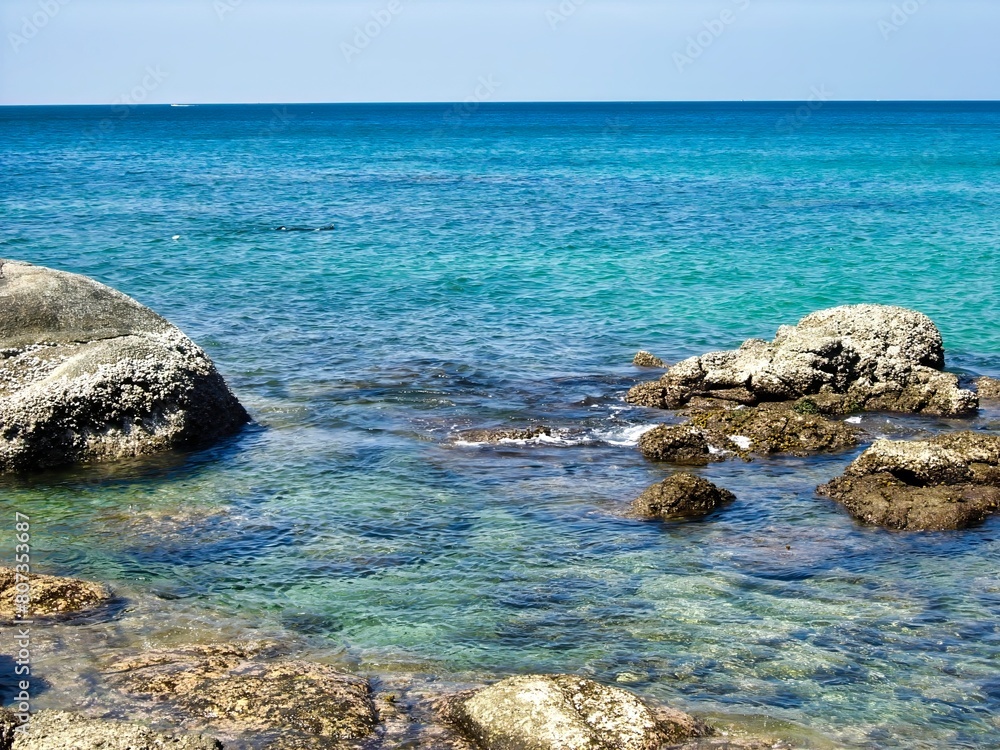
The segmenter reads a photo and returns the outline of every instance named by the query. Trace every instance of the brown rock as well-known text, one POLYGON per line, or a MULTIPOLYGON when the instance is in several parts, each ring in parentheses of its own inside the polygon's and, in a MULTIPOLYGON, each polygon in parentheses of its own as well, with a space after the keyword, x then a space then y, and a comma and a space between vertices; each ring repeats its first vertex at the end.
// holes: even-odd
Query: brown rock
POLYGON ((496 444, 506 441, 521 441, 530 440, 545 436, 552 437, 552 429, 543 425, 526 429, 514 428, 480 429, 463 431, 459 435, 460 440, 470 443, 483 443, 496 444))
POLYGON ((647 351, 642 350, 637 353, 633 360, 633 365, 640 367, 661 369, 665 369, 666 365, 664 361, 658 357, 647 351))
POLYGON ((801 404, 781 403, 734 409, 712 409, 694 413, 690 424, 709 433, 723 435, 741 451, 763 455, 778 454, 805 455, 818 452, 844 450, 858 445, 859 429, 840 420, 829 420, 817 413, 804 413, 801 404))
POLYGON ((1000 379, 984 376, 975 381, 980 399, 992 401, 1000 400, 1000 379))
POLYGON ((44 710, 32 716, 27 733, 19 734, 11 745, 5 747, 14 750, 223 750, 222 742, 200 735, 190 735, 171 732, 160 732, 141 725, 98 719, 89 719, 74 713, 44 710))
MULTIPOLYGON (((35 574, 29 574, 28 579, 30 603, 25 618, 72 615, 79 613, 106 603, 112 599, 112 595, 106 587, 101 584, 73 579, 35 574)), ((16 571, 11 568, 0 567, 0 620, 12 621, 18 613, 18 606, 14 598, 18 595, 16 571)))
POLYGON ((735 495, 727 490, 723 489, 700 477, 687 473, 678 473, 648 488, 631 505, 630 514, 638 518, 667 520, 680 517, 694 517, 707 515, 723 504, 735 500, 735 495))
POLYGON ((660 425, 642 435, 639 440, 639 448, 643 455, 652 460, 668 462, 680 465, 703 466, 713 462, 725 460, 725 451, 734 448, 725 436, 711 433, 687 424, 682 425, 660 425))
POLYGON ((222 730, 269 732, 279 730, 281 734, 271 748, 288 748, 364 738, 373 734, 379 722, 370 687, 366 680, 339 672, 327 665, 301 661, 266 660, 261 657, 265 644, 236 644, 212 646, 192 646, 176 650, 148 652, 124 663, 116 664, 106 673, 111 684, 124 692, 160 699, 222 730))
POLYGON ((920 530, 939 530, 960 529, 980 523, 990 514, 1000 509, 1000 437, 981 433, 959 432, 936 436, 924 441, 900 441, 878 440, 846 469, 844 475, 818 488, 819 492, 839 501, 859 520, 893 529, 920 530))
POLYGON ((1000 488, 969 484, 945 485, 922 487, 909 485, 888 473, 857 477, 841 477, 819 488, 820 493, 842 503, 855 518, 864 522, 890 529, 931 531, 963 529, 980 523, 1000 507, 1000 488))

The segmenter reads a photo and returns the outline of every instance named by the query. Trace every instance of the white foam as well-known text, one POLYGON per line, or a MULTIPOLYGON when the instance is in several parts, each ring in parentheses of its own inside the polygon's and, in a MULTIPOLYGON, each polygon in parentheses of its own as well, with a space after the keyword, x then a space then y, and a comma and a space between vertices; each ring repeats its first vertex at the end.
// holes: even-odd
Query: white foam
POLYGON ((633 446, 637 445, 642 435, 658 426, 654 424, 642 424, 640 425, 629 425, 615 429, 595 431, 593 434, 596 440, 615 446, 633 446))
POLYGON ((851 424, 862 424, 862 417, 858 416, 853 416, 846 419, 845 418, 845 422, 851 424))
POLYGON ((752 444, 752 440, 748 437, 739 435, 728 435, 729 440, 743 450, 749 450, 752 444))

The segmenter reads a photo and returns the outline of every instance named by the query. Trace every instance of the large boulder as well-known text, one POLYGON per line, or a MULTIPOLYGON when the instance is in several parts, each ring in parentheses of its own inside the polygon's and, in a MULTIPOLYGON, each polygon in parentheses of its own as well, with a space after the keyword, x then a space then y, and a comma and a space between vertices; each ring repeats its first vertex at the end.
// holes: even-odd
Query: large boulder
POLYGON ((107 603, 113 597, 105 585, 75 579, 35 574, 20 577, 13 568, 0 567, 0 623, 21 619, 30 619, 40 617, 63 617, 84 612, 107 603), (28 602, 25 606, 18 596, 27 591, 28 602))
POLYGON ((303 661, 264 658, 266 644, 193 645, 175 650, 152 651, 113 665, 105 674, 111 685, 128 694, 162 700, 221 731, 267 733, 278 733, 270 748, 327 747, 338 741, 363 739, 372 735, 378 723, 378 716, 368 680, 339 672, 328 665, 303 661))
POLYGON ((853 516, 865 522, 893 529, 920 530, 939 530, 960 529, 980 523, 990 514, 1000 509, 1000 436, 969 432, 960 432, 941 435, 920 441, 900 441, 878 440, 846 469, 844 475, 820 487, 819 492, 841 502, 853 516))
POLYGON ((663 746, 710 734, 712 730, 694 717, 675 710, 648 706, 632 693, 583 678, 566 675, 529 675, 509 678, 484 689, 456 697, 447 707, 448 716, 481 750, 657 750, 663 746))
POLYGON ((223 750, 222 742, 204 736, 157 731, 141 725, 98 719, 91 719, 69 712, 45 710, 32 715, 27 731, 16 733, 11 744, 0 744, 0 750, 113 750, 223 750))
POLYGON ((942 337, 933 322, 921 313, 897 307, 874 305, 858 305, 833 308, 808 315, 795 326, 782 326, 773 341, 747 340, 738 350, 715 352, 688 359, 670 368, 660 380, 635 386, 627 397, 631 403, 659 408, 678 408, 697 396, 716 398, 747 405, 776 401, 789 401, 816 394, 839 395, 839 411, 880 410, 955 416, 971 414, 979 407, 976 393, 959 388, 957 376, 942 371, 945 362, 942 337))
POLYGON ((707 515, 722 505, 736 500, 732 492, 718 487, 707 480, 689 473, 678 473, 648 488, 630 506, 630 515, 638 518, 670 520, 676 518, 697 517, 707 515))
POLYGON ((19 262, 0 260, 0 472, 28 471, 86 461, 97 461, 136 456, 204 443, 235 433, 250 419, 204 351, 162 317, 123 294, 85 277, 19 262))

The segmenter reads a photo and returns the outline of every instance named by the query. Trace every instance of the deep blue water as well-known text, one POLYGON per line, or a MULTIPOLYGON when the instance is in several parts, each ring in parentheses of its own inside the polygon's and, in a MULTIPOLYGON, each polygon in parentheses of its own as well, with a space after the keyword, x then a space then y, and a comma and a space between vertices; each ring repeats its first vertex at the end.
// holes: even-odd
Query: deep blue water
MULTIPOLYGON (((451 105, 0 108, 0 256, 83 273, 119 288, 168 317, 208 350, 256 421, 243 435, 215 449, 136 464, 2 480, 2 503, 33 514, 37 564, 51 572, 106 579, 137 602, 118 622, 115 649, 260 633, 287 638, 369 674, 421 673, 448 685, 532 670, 584 673, 702 713, 780 718, 852 747, 973 748, 1000 746, 1000 522, 956 534, 899 534, 864 528, 813 492, 855 454, 716 465, 702 472, 739 495, 731 509, 703 521, 666 527, 625 520, 620 513, 640 490, 671 471, 643 460, 633 445, 643 425, 667 417, 622 403, 628 386, 653 376, 628 364, 637 348, 650 349, 669 361, 763 336, 815 309, 854 302, 898 303, 930 314, 945 335, 950 367, 966 374, 1000 374, 1000 105, 989 103, 830 103, 798 122, 795 103, 766 104, 488 105, 457 117, 451 105), (489 447, 454 444, 461 428, 540 423, 563 430, 557 442, 489 447)), ((104 624, 74 629, 81 647, 49 656, 53 676, 87 668, 104 624)), ((869 416, 868 424, 887 431, 964 425, 869 416)), ((975 426, 996 430, 1000 414, 986 411, 975 426)))

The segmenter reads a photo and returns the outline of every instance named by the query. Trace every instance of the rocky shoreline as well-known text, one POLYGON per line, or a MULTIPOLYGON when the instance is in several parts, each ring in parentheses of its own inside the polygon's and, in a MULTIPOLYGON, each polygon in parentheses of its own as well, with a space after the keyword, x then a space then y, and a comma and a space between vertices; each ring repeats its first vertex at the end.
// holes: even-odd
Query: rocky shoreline
MULTIPOLYGON (((148 649, 101 665, 96 679, 118 697, 116 708, 38 712, 22 732, 16 714, 0 712, 0 750, 47 750, 96 747, 129 750, 265 747, 276 749, 397 747, 414 722, 426 727, 421 746, 465 750, 655 750, 659 748, 790 748, 777 738, 730 737, 694 716, 644 700, 629 691, 573 675, 518 675, 466 691, 436 694, 405 704, 376 681, 294 655, 269 642, 229 642, 148 649)), ((68 464, 106 461, 211 443, 236 432, 250 419, 204 352, 172 325, 131 299, 86 278, 10 261, 0 261, 0 472, 29 472, 68 464)), ((984 377, 967 387, 945 369, 944 343, 934 323, 920 313, 895 307, 860 305, 820 311, 779 330, 773 341, 748 340, 736 351, 710 353, 670 366, 646 351, 635 356, 636 367, 665 369, 661 378, 634 386, 625 397, 630 404, 662 411, 683 422, 658 424, 639 438, 639 449, 647 459, 672 467, 701 467, 733 459, 753 463, 774 455, 840 454, 872 441, 855 415, 868 410, 966 419, 976 413, 980 401, 1000 398, 1000 382, 984 377)), ((1000 510, 1000 437, 958 430, 911 441, 878 440, 816 492, 837 502, 859 522, 901 531, 938 531, 968 528, 1000 510)), ((688 471, 676 471, 643 492, 622 514, 638 522, 698 519, 724 512, 737 496, 688 471)), ((30 574, 31 614, 41 624, 91 615, 117 600, 104 584, 30 574)), ((552 438, 550 427, 465 431, 458 440, 487 444, 552 438)), ((0 567, 0 622, 16 623, 17 571, 0 567)))
MULTIPOLYGON (((790 748, 778 738, 736 735, 681 711, 643 699, 628 690, 572 675, 544 674, 515 676, 470 689, 449 692, 447 687, 402 695, 392 681, 358 676, 333 665, 295 655, 295 648, 273 641, 240 641, 224 643, 180 645, 100 658, 88 680, 102 695, 83 710, 72 707, 36 711, 27 723, 12 710, 0 709, 0 750, 64 750, 68 748, 114 750, 230 750, 260 748, 275 750, 365 749, 411 747, 459 750, 506 750, 511 747, 535 747, 544 750, 655 750, 659 748, 756 750, 790 748)), ((41 584, 61 595, 49 598, 48 614, 33 613, 35 627, 56 623, 72 628, 74 619, 90 616, 115 595, 104 586, 83 580, 31 575, 31 586, 41 584)), ((11 578, 9 569, 0 569, 0 582, 11 578)))

